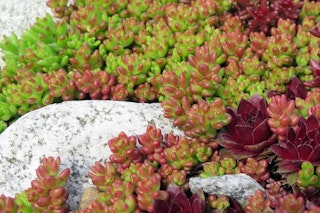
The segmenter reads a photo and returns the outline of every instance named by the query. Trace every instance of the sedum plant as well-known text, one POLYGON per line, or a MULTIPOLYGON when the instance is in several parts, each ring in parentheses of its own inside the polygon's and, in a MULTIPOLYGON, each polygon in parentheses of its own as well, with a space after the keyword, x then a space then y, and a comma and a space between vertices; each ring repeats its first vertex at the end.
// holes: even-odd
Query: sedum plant
MULTIPOLYGON (((159 102, 164 110, 164 117, 172 119, 174 125, 184 131, 185 136, 179 137, 172 134, 163 135, 158 127, 148 126, 144 134, 137 136, 128 136, 123 132, 108 141, 112 154, 105 164, 96 162, 87 174, 101 194, 82 212, 156 212, 163 208, 168 212, 319 212, 319 165, 320 83, 319 77, 320 49, 320 2, 309 0, 257 0, 253 1, 235 0, 162 0, 158 1, 144 0, 75 0, 69 3, 64 0, 47 0, 47 6, 52 10, 54 17, 48 14, 42 18, 37 18, 35 23, 19 37, 15 34, 4 36, 0 42, 5 66, 0 68, 0 131, 4 130, 21 115, 49 104, 65 101, 91 99, 143 102, 159 102), (242 206, 231 198, 200 193, 191 196, 188 186, 189 177, 198 175, 203 178, 240 172, 248 174, 265 188, 265 195, 260 191, 248 199, 248 205, 242 206)), ((12 198, 0 196, 0 212, 68 212, 66 201, 68 194, 64 187, 70 170, 66 169, 59 173, 60 158, 46 157, 37 171, 38 178, 32 182, 32 187, 12 198)))
POLYGON ((70 169, 66 168, 60 172, 60 165, 61 161, 59 156, 55 159, 54 157, 47 157, 42 160, 42 164, 36 169, 37 178, 31 181, 31 187, 20 193, 16 194, 15 198, 7 197, 3 195, 0 196, 0 212, 5 212, 67 212, 69 208, 67 201, 69 194, 65 187, 66 186, 68 177, 70 173, 70 169))
POLYGON ((187 174, 190 172, 191 168, 200 162, 205 162, 212 154, 211 148, 201 145, 201 142, 188 139, 184 137, 181 138, 172 134, 163 136, 161 130, 152 126, 148 126, 145 133, 137 137, 129 136, 122 132, 118 137, 109 140, 109 144, 110 148, 113 153, 109 158, 110 162, 107 162, 105 166, 98 162, 92 167, 89 176, 93 182, 101 192, 97 200, 93 201, 85 211, 95 210, 95 205, 100 205, 103 210, 110 211, 115 210, 127 212, 136 212, 140 211, 153 212, 157 211, 154 207, 158 205, 168 209, 168 212, 172 212, 171 208, 188 208, 184 206, 189 205, 190 210, 185 210, 192 212, 192 209, 204 208, 204 194, 190 198, 190 202, 182 189, 187 183, 187 174), (163 185, 168 185, 167 190, 163 190, 163 185), (117 190, 125 192, 125 194, 117 192, 117 190), (130 208, 126 209, 129 204, 130 208), (137 143, 141 144, 138 147, 137 143))

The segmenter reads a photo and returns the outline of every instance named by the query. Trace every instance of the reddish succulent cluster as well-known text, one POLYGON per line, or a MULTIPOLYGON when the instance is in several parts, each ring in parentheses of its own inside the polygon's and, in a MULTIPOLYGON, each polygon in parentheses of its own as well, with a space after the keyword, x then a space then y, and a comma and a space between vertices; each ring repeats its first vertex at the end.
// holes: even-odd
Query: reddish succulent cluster
MULTIPOLYGON (((206 144, 193 139, 181 138, 172 134, 163 136, 160 129, 148 125, 146 132, 138 137, 128 136, 124 133, 120 133, 118 137, 109 140, 109 146, 113 153, 105 166, 97 162, 91 169, 89 176, 101 192, 97 200, 93 201, 83 212, 100 211, 116 211, 133 212, 139 211, 156 212, 164 207, 164 212, 174 212, 178 209, 188 212, 199 212, 203 205, 207 205, 214 209, 225 209, 242 211, 240 206, 233 200, 224 196, 206 195, 196 194, 190 197, 185 194, 188 190, 187 184, 189 175, 200 172, 200 177, 204 178, 214 176, 227 174, 244 173, 249 175, 266 187, 266 198, 259 190, 254 197, 249 197, 248 203, 245 207, 246 212, 255 212, 259 209, 269 209, 270 212, 275 211, 281 212, 290 204, 295 204, 287 211, 292 212, 296 208, 301 208, 307 212, 319 208, 313 205, 306 209, 304 200, 297 202, 310 191, 310 186, 317 186, 320 182, 318 168, 315 170, 311 162, 303 161, 301 169, 296 179, 298 185, 303 188, 298 194, 294 195, 284 190, 283 180, 274 181, 271 176, 269 165, 270 161, 266 158, 267 154, 261 157, 265 159, 258 160, 251 158, 240 160, 230 157, 220 157, 222 150, 213 151, 206 144), (195 166, 203 162, 203 168, 198 172, 195 166), (123 192, 119 195, 115 192, 118 189, 123 192), (162 186, 167 186, 167 192, 162 186)), ((309 196, 308 201, 316 203, 317 195, 309 196)), ((259 98, 255 103, 263 103, 259 98)))
MULTIPOLYGON (((110 139, 108 144, 112 153, 110 156, 110 161, 105 166, 97 162, 91 169, 89 176, 97 187, 102 192, 97 200, 93 201, 85 212, 96 209, 95 205, 98 205, 106 211, 116 210, 128 212, 141 211, 154 212, 154 200, 159 199, 158 204, 161 205, 171 199, 175 199, 170 190, 174 188, 169 183, 173 183, 182 188, 187 184, 187 174, 191 169, 194 166, 209 159, 213 150, 199 141, 192 140, 185 137, 181 138, 172 134, 163 136, 160 129, 148 125, 146 132, 138 137, 132 136, 127 136, 124 132, 120 133, 118 137, 110 139), (161 186, 168 184, 168 191, 163 191, 161 186), (121 196, 116 190, 123 190, 121 196), (130 206, 130 210, 125 209, 128 204, 130 206), (117 189, 118 184, 121 188, 117 189)), ((174 208, 169 206, 167 208, 174 208)))
MULTIPOLYGON (((125 197, 127 199, 129 194, 135 197, 130 204, 132 212, 139 210, 155 212, 162 206, 168 212, 176 212, 171 209, 186 209, 186 213, 196 205, 203 205, 201 199, 194 204, 194 195, 188 198, 184 193, 188 192, 187 182, 190 175, 199 173, 202 178, 227 174, 244 173, 252 177, 266 188, 266 197, 258 190, 254 196, 250 196, 247 204, 244 209, 247 212, 256 212, 260 209, 268 209, 268 212, 295 212, 299 209, 305 212, 318 211, 319 195, 318 191, 319 179, 319 168, 313 165, 318 165, 314 157, 316 152, 311 149, 306 151, 306 147, 316 146, 305 140, 318 141, 307 138, 309 137, 317 138, 319 133, 311 132, 317 129, 318 123, 314 116, 310 116, 306 122, 301 116, 296 134, 292 127, 288 128, 288 136, 286 141, 280 140, 274 141, 262 149, 253 156, 259 156, 260 160, 253 158, 234 158, 225 150, 219 148, 216 143, 211 146, 218 150, 209 149, 206 142, 201 144, 200 140, 181 138, 172 134, 162 136, 161 130, 148 125, 146 133, 137 137, 127 136, 121 132, 119 137, 109 140, 110 149, 114 151, 105 167, 97 163, 92 167, 92 171, 89 175, 93 182, 104 193, 89 207, 93 210, 99 201, 104 209, 113 208, 124 211, 125 202, 108 201, 113 193, 113 184, 117 181, 128 182, 134 186, 135 190, 130 189, 125 197), (293 181, 289 177, 293 175, 294 180, 291 192, 286 190, 286 176, 280 178, 271 173, 276 167, 270 168, 270 164, 275 161, 279 167, 280 174, 286 171, 289 175, 287 182, 293 181), (296 142, 291 142, 296 136, 301 131, 311 131, 303 134, 306 139, 296 142), (123 142, 123 148, 114 148, 116 140, 123 142), (306 199, 312 204, 306 209, 306 199), (293 149, 293 145, 298 148, 287 152, 287 148, 293 149), (114 160, 114 155, 119 159, 123 159, 123 161, 114 160), (164 191, 163 186, 168 186, 168 191, 164 191), (97 167, 101 169, 99 173, 95 172, 97 167), (196 167, 200 162, 204 167, 196 167), (295 186, 301 187, 297 192, 295 186), (221 157, 222 154, 231 157, 221 157), (279 157, 274 160, 276 154, 279 157), (271 149, 275 154, 270 153, 271 149), (298 170, 298 173, 291 173, 298 170), (278 182, 272 179, 277 178, 278 182), (136 145, 137 140, 140 145, 136 145), (124 137, 119 140, 120 136, 124 137)), ((243 211, 239 204, 232 199, 224 196, 205 195, 206 204, 214 210, 223 209, 233 211, 243 211)), ((257 106, 264 107, 265 115, 267 106, 263 99, 256 97, 242 103, 251 104, 251 112, 258 112, 257 106)), ((247 104, 243 109, 250 109, 247 104)), ((238 114, 245 116, 245 111, 238 114)), ((271 119, 267 116, 263 119, 271 119)))
POLYGON ((61 171, 60 170, 60 165, 61 161, 58 156, 55 160, 53 157, 43 158, 42 164, 36 169, 37 178, 31 182, 31 187, 24 191, 18 194, 13 198, 7 197, 3 195, 0 196, 0 211, 3 212, 66 212, 70 209, 67 201, 69 194, 65 188, 70 171, 69 167, 61 171))
POLYGON ((284 94, 280 96, 279 95, 271 97, 271 99, 267 109, 267 112, 270 117, 267 122, 269 126, 271 131, 278 135, 278 140, 282 141, 286 140, 287 129, 290 128, 297 129, 299 118, 294 111, 295 109, 295 101, 293 100, 287 100, 286 96, 284 94))

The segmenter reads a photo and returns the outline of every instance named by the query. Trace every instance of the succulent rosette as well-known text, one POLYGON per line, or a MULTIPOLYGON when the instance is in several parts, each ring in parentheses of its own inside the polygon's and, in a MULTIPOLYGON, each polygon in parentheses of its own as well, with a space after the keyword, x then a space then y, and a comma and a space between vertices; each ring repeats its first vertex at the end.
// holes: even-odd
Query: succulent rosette
POLYGON ((304 1, 304 3, 302 7, 300 12, 299 17, 302 18, 309 16, 318 16, 320 13, 320 2, 316 1, 304 1))
POLYGON ((299 14, 301 10, 301 8, 304 3, 304 1, 285 0, 279 0, 277 1, 273 1, 272 5, 271 3, 271 8, 275 11, 277 11, 279 17, 285 19, 292 21, 294 21, 298 19, 299 18, 299 14))
POLYGON ((20 77, 22 78, 21 83, 15 84, 11 84, 4 88, 2 92, 7 97, 7 101, 18 108, 18 114, 22 115, 33 109, 37 109, 45 104, 50 104, 51 102, 50 97, 48 97, 48 87, 44 82, 41 74, 39 73, 35 74, 28 72, 21 70, 17 72, 25 72, 25 75, 20 77))
POLYGON ((259 82, 260 80, 260 78, 264 73, 266 69, 265 70, 265 65, 259 61, 258 57, 254 56, 251 58, 245 58, 240 61, 240 66, 242 70, 249 78, 252 82, 259 82))
POLYGON ((204 45, 196 48, 195 56, 188 56, 188 60, 190 64, 194 69, 190 73, 191 76, 190 81, 190 87, 194 101, 201 99, 202 97, 207 98, 212 97, 216 92, 222 80, 223 72, 220 68, 219 62, 217 57, 217 53, 213 51, 211 54, 208 46, 204 45))
POLYGON ((97 210, 98 205, 101 204, 104 208, 102 212, 133 212, 136 208, 136 199, 135 195, 133 195, 135 188, 130 182, 126 182, 118 178, 109 186, 108 187, 108 191, 99 194, 97 199, 98 203, 92 202, 90 207, 93 210, 97 210))
POLYGON ((144 59, 143 55, 134 53, 133 54, 127 55, 122 58, 122 61, 120 65, 116 70, 117 70, 117 78, 118 82, 124 85, 129 92, 129 94, 133 94, 135 85, 139 85, 146 82, 147 78, 147 74, 150 70, 151 66, 151 62, 150 58, 148 58, 144 59))
POLYGON ((143 17, 145 12, 147 11, 149 6, 152 2, 151 0, 138 0, 136 1, 130 0, 127 6, 127 10, 129 14, 137 18, 139 18, 143 17))
POLYGON ((92 50, 94 48, 91 48, 89 43, 88 42, 84 42, 78 49, 74 50, 74 55, 69 59, 70 65, 69 70, 73 70, 75 69, 79 70, 94 69, 100 69, 103 63, 98 49, 92 50))
POLYGON ((266 111, 267 107, 267 103, 266 100, 257 95, 254 95, 247 100, 243 99, 241 100, 237 109, 227 108, 226 111, 228 113, 232 116, 231 122, 225 127, 225 130, 218 134, 217 141, 220 145, 228 149, 228 150, 236 159, 251 157, 256 156, 262 154, 265 150, 267 148, 276 141, 276 135, 272 133, 267 123, 269 117, 266 111))
POLYGON ((233 31, 243 32, 244 30, 244 26, 242 21, 238 15, 233 16, 229 13, 228 13, 223 16, 225 22, 223 24, 222 28, 223 32, 235 32, 233 31))
POLYGON ((111 94, 111 88, 116 85, 117 81, 116 82, 116 77, 104 71, 99 70, 93 71, 89 70, 85 70, 83 73, 76 71, 72 73, 72 77, 75 83, 74 83, 77 88, 85 98, 87 93, 88 94, 92 100, 98 100, 96 99, 105 100, 110 99, 111 94))
POLYGON ((250 44, 250 48, 255 54, 257 56, 260 58, 262 57, 268 46, 268 44, 269 43, 265 42, 267 38, 265 33, 263 32, 251 32, 249 35, 250 44))
POLYGON ((299 115, 306 117, 309 115, 310 115, 310 109, 314 106, 316 106, 319 102, 320 104, 320 88, 316 88, 316 89, 309 91, 306 93, 306 97, 304 98, 297 97, 295 101, 296 104, 296 108, 299 115))
POLYGON ((196 50, 196 47, 202 45, 205 41, 206 30, 199 31, 198 33, 194 33, 192 30, 188 30, 184 32, 177 32, 175 33, 177 41, 173 50, 173 51, 176 50, 180 57, 183 58, 187 58, 190 54, 194 54, 196 50))
POLYGON ((225 36, 226 40, 222 45, 223 52, 228 55, 229 59, 239 60, 243 54, 245 50, 248 43, 248 36, 238 31, 234 31, 236 32, 229 32, 225 33, 225 36))
POLYGON ((129 28, 125 26, 126 21, 122 21, 118 15, 114 15, 111 20, 111 18, 110 17, 108 29, 105 34, 106 38, 107 39, 103 41, 103 47, 108 51, 115 52, 113 53, 119 54, 123 54, 127 46, 128 47, 134 40, 134 32, 129 28))
POLYGON ((296 131, 299 120, 298 116, 295 112, 295 101, 293 100, 287 100, 286 96, 283 93, 281 96, 279 95, 271 97, 270 102, 267 108, 267 112, 270 117, 267 122, 272 132, 276 133, 278 137, 278 141, 279 140, 283 141, 286 140, 286 135, 288 127, 293 127, 296 131))
POLYGON ((279 18, 278 20, 277 27, 275 27, 271 28, 270 32, 272 36, 275 36, 281 34, 285 34, 293 36, 295 36, 296 32, 296 24, 292 22, 288 19, 279 18))
POLYGON ((312 72, 314 76, 314 79, 306 82, 304 84, 309 87, 319 87, 320 85, 320 61, 317 61, 312 58, 310 60, 310 66, 309 68, 312 72))
POLYGON ((292 65, 294 63, 294 59, 297 53, 297 47, 295 43, 293 41, 293 37, 290 35, 286 34, 282 34, 269 37, 268 41, 268 45, 266 50, 263 55, 262 58, 267 64, 270 69, 277 67, 288 66, 292 65))
POLYGON ((289 66, 291 67, 277 67, 272 69, 268 72, 265 72, 264 75, 263 80, 265 81, 266 87, 269 90, 274 90, 279 92, 282 93, 285 91, 285 84, 290 82, 289 81, 295 76, 295 70, 293 66, 289 66))
MULTIPOLYGON (((244 75, 239 75, 236 79, 233 77, 228 77, 225 81, 225 85, 220 88, 219 87, 218 94, 223 100, 227 107, 228 106, 237 107, 241 100, 242 99, 248 99, 250 96, 248 89, 254 89, 249 87, 253 86, 254 88, 254 84, 244 75)), ((259 91, 255 91, 256 94, 259 91)), ((252 91, 253 90, 249 91, 252 92, 252 91)))
POLYGON ((258 4, 256 8, 251 5, 244 3, 246 8, 245 10, 240 12, 240 16, 244 19, 250 19, 246 22, 248 22, 248 26, 251 32, 252 31, 261 31, 267 33, 270 29, 271 27, 276 25, 276 19, 278 14, 277 11, 272 10, 268 5, 268 1, 261 1, 259 5, 258 4))
POLYGON ((247 159, 246 163, 245 163, 241 161, 238 164, 239 169, 241 173, 244 173, 250 176, 257 181, 257 182, 262 183, 270 178, 270 174, 267 169, 268 165, 268 160, 264 159, 259 160, 259 161, 254 158, 247 158, 247 159))
POLYGON ((92 182, 96 187, 98 189, 101 191, 106 191, 108 187, 109 186, 113 184, 118 176, 117 172, 116 174, 116 169, 114 164, 110 162, 106 162, 104 167, 101 163, 96 161, 94 165, 89 168, 91 169, 90 172, 88 174, 92 182))
POLYGON ((273 210, 269 207, 271 206, 271 202, 270 200, 265 198, 264 194, 261 190, 257 190, 254 195, 249 195, 248 198, 248 203, 246 207, 245 208, 245 212, 251 213, 256 212, 273 212, 273 210))
POLYGON ((140 103, 149 102, 155 101, 157 97, 157 91, 154 89, 155 88, 148 83, 146 82, 142 84, 141 84, 135 89, 134 94, 137 99, 140 103))
POLYGON ((201 142, 208 143, 210 140, 215 138, 217 134, 217 131, 221 129, 230 122, 231 116, 227 113, 223 103, 222 99, 218 98, 213 101, 209 103, 209 102, 200 99, 197 104, 192 105, 192 107, 186 113, 187 122, 186 123, 184 132, 186 136, 193 138, 198 138, 201 142))
POLYGON ((129 137, 123 132, 121 132, 117 138, 110 139, 108 142, 110 149, 113 153, 110 157, 110 162, 119 164, 121 166, 117 167, 117 172, 121 173, 123 169, 125 169, 129 167, 132 162, 136 163, 141 162, 142 158, 141 154, 139 150, 136 146, 136 137, 134 136, 129 136, 129 137))
MULTIPOLYGON (((44 103, 47 105, 53 102, 53 98, 57 98, 61 97, 63 99, 62 100, 66 101, 75 99, 75 94, 76 86, 74 82, 69 76, 66 70, 62 69, 60 69, 54 72, 53 71, 46 73, 42 75, 43 80, 48 87, 49 91, 49 93, 48 102, 44 103)), ((78 98, 81 99, 80 95, 78 98)))
MULTIPOLYGON (((170 48, 173 47, 176 42, 176 40, 175 33, 172 31, 163 17, 162 17, 155 20, 150 20, 146 22, 147 35, 157 36, 166 41, 166 42, 170 48)), ((139 36, 137 37, 138 41, 137 43, 144 44, 145 41, 146 43, 146 40, 142 40, 145 38, 143 36, 139 38, 139 36), (140 42, 139 40, 140 38, 140 42)), ((142 34, 146 34, 145 32, 141 31, 138 33, 142 32, 142 34)))
POLYGON ((298 173, 296 181, 297 185, 301 187, 305 188, 309 186, 314 186, 319 187, 320 185, 320 181, 319 177, 320 173, 320 166, 314 167, 311 162, 307 161, 305 161, 301 163, 301 169, 298 173))
POLYGON ((320 154, 319 156, 320 148, 320 143, 319 124, 317 119, 313 114, 306 119, 302 115, 299 119, 298 127, 296 131, 292 127, 288 129, 286 138, 286 141, 281 142, 274 144, 269 148, 280 158, 279 166, 281 171, 287 171, 291 172, 300 170, 301 164, 304 161, 309 161, 315 166, 320 165, 320 154))
POLYGON ((31 181, 31 185, 28 189, 21 193, 16 195, 16 201, 21 204, 19 212, 67 212, 69 206, 66 201, 67 201, 69 194, 65 187, 67 183, 68 178, 70 174, 70 169, 66 168, 60 172, 60 165, 61 161, 59 156, 55 159, 56 158, 50 157, 43 159, 42 165, 39 166, 36 171, 37 178, 31 181))
POLYGON ((49 0, 45 2, 47 3, 46 4, 50 9, 51 7, 51 10, 54 14, 56 18, 62 18, 69 15, 70 10, 69 9, 68 4, 68 0, 49 0))
POLYGON ((219 176, 227 174, 234 174, 239 173, 239 167, 237 167, 237 163, 234 158, 224 157, 222 158, 216 159, 209 162, 206 162, 203 166, 203 170, 200 174, 199 176, 203 178, 206 178, 214 176, 219 176))
POLYGON ((187 196, 179 187, 174 184, 170 184, 167 188, 166 193, 167 191, 167 194, 166 199, 156 199, 154 202, 154 213, 171 213, 175 212, 192 213, 200 213, 205 212, 205 208, 206 206, 205 201, 205 197, 203 191, 200 191, 196 193, 189 198, 187 196))
POLYGON ((163 6, 163 9, 165 13, 165 18, 172 31, 177 32, 182 32, 187 30, 191 30, 195 33, 199 28, 199 24, 197 19, 198 17, 198 12, 197 8, 190 7, 190 6, 186 4, 170 3, 163 6))
POLYGON ((108 15, 104 12, 103 11, 103 7, 98 7, 94 5, 90 5, 83 7, 79 7, 78 10, 74 11, 73 12, 70 17, 70 23, 73 28, 77 28, 78 29, 82 32, 88 32, 91 36, 95 36, 100 38, 104 38, 103 31, 105 31, 107 27, 108 15))
POLYGON ((286 84, 286 89, 285 94, 288 100, 294 100, 297 98, 307 99, 306 98, 307 94, 307 90, 303 83, 297 77, 293 77, 287 85, 286 84))
MULTIPOLYGON (((216 13, 216 5, 214 0, 197 0, 191 2, 191 6, 194 8, 197 8, 198 12, 198 16, 199 20, 210 20, 210 17, 212 17, 212 15, 216 13)), ((203 21, 204 22, 200 21, 200 25, 203 25, 207 22, 203 21)))

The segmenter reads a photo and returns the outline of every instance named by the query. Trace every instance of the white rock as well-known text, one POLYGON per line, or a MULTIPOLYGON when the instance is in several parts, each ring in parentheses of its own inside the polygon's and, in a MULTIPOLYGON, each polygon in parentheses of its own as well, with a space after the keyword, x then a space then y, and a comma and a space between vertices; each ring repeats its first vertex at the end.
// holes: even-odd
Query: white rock
POLYGON ((53 104, 31 112, 23 116, 5 130, 0 136, 0 194, 4 194, 7 196, 12 196, 30 187, 30 181, 36 177, 35 171, 44 157, 52 156, 56 157, 60 155, 62 163, 61 169, 67 168, 71 168, 72 172, 68 184, 68 189, 70 194, 68 202, 72 209, 76 209, 83 190, 90 182, 87 174, 95 161, 103 162, 109 158, 110 151, 107 145, 108 140, 117 136, 121 131, 125 132, 128 136, 141 134, 145 132, 147 125, 154 125, 158 128, 162 129, 163 134, 173 131, 176 135, 182 135, 182 132, 173 127, 171 120, 163 118, 163 110, 159 104, 149 104, 109 101, 71 101, 58 104, 53 104))
POLYGON ((15 32, 19 35, 23 31, 29 28, 30 24, 35 22, 36 17, 43 17, 47 12, 51 12, 50 8, 46 7, 46 0, 34 0, 30 1, 26 0, 12 0, 8 1, 0 1, 0 23, 1 29, 0 36, 6 35, 10 35, 12 31, 15 32))
POLYGON ((247 203, 249 195, 253 195, 258 190, 265 191, 263 187, 257 182, 252 178, 246 174, 240 173, 241 174, 229 175, 215 176, 207 178, 203 178, 197 177, 190 178, 189 184, 191 192, 194 193, 201 189, 206 193, 210 194, 214 194, 218 196, 222 196, 222 195, 234 198, 241 204, 247 203))

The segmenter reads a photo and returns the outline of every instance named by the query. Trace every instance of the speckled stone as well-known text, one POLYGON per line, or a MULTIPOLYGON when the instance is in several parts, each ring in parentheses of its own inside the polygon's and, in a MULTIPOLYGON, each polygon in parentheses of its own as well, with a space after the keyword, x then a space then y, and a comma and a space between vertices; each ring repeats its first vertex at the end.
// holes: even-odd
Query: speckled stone
POLYGON ((39 109, 26 114, 20 118, 6 129, 0 136, 0 194, 4 194, 8 196, 12 196, 30 187, 30 181, 36 177, 35 171, 44 156, 60 156, 62 162, 61 169, 69 167, 72 171, 68 184, 68 189, 70 194, 68 202, 72 209, 77 209, 83 189, 91 184, 87 174, 95 161, 103 162, 109 158, 110 151, 107 145, 108 140, 117 136, 122 131, 128 135, 138 135, 145 132, 147 125, 154 125, 158 128, 162 129, 163 134, 173 131, 176 135, 181 135, 182 132, 173 127, 170 119, 163 118, 163 110, 159 104, 147 104, 128 102, 104 101, 70 101, 57 104, 53 104, 39 109))
POLYGON ((194 193, 201 189, 205 192, 209 194, 214 194, 218 196, 222 196, 223 195, 231 197, 237 200, 241 204, 247 203, 249 195, 253 195, 258 190, 265 191, 263 187, 259 183, 249 176, 245 174, 239 173, 241 174, 216 176, 208 178, 204 178, 196 177, 190 178, 189 184, 190 190, 194 193))
POLYGON ((0 1, 0 9, 1 13, 0 20, 1 31, 0 33, 1 37, 4 35, 8 35, 15 31, 19 35, 25 29, 29 28, 30 24, 35 23, 36 17, 40 16, 44 16, 48 12, 50 12, 50 8, 46 7, 46 0, 34 0, 30 1, 26 0, 11 0, 9 1, 0 1))

